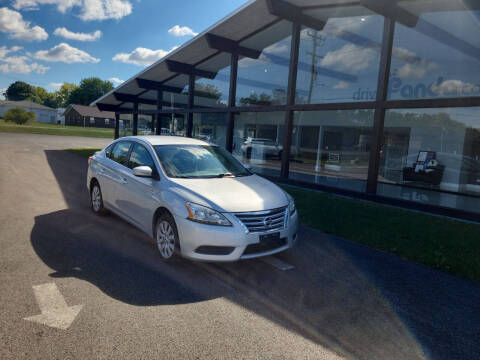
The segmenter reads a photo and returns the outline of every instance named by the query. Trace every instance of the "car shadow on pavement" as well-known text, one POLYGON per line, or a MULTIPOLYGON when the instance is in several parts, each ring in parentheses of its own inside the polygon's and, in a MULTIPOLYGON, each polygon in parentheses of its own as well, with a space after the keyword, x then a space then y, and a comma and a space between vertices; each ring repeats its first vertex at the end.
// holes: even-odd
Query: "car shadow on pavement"
POLYGON ((45 154, 68 208, 35 217, 35 222, 31 232, 31 243, 35 251, 44 263, 53 269, 52 277, 75 277, 92 283, 108 295, 120 301, 134 305, 155 305, 188 303, 208 300, 222 294, 201 294, 172 279, 175 271, 186 270, 193 265, 180 259, 175 259, 167 264, 163 263, 156 251, 154 243, 145 235, 115 215, 98 216, 92 213, 89 206, 89 198, 85 183, 86 175, 86 159, 65 151, 57 150, 46 150, 45 154))
MULTIPOLYGON (((88 226, 89 219, 84 214, 70 210, 63 210, 36 217, 31 236, 31 243, 38 256, 50 267, 56 271, 49 275, 55 277, 74 277, 91 282, 109 296, 132 305, 155 305, 188 303, 207 300, 208 299, 192 291, 158 271, 158 266, 151 266, 151 262, 159 262, 159 257, 153 252, 154 248, 150 244, 142 243, 140 234, 133 237, 112 230, 106 224, 104 229, 98 228, 98 224, 88 226), (124 253, 121 248, 128 249, 129 254, 124 253)), ((121 220, 113 219, 113 225, 121 220)), ((182 266, 178 259, 176 266, 182 266)), ((175 267, 175 260, 171 266, 175 267)))
POLYGON ((478 320, 478 305, 468 299, 480 299, 480 287, 405 261, 395 256, 382 253, 305 228, 300 229, 300 241, 297 247, 276 257, 294 266, 294 270, 282 271, 259 259, 226 264, 193 263, 187 260, 179 259, 167 264, 162 263, 152 244, 145 235, 115 216, 98 217, 89 210, 89 199, 85 183, 87 162, 84 158, 62 151, 45 151, 49 164, 69 208, 36 217, 31 239, 33 247, 41 259, 55 271, 51 276, 74 276, 93 283, 105 293, 118 300, 137 305, 154 305, 196 302, 223 296, 347 358, 370 359, 434 359, 475 358, 479 344, 473 340, 473 322, 468 318, 468 306, 474 309, 473 318, 478 320), (206 286, 214 277, 247 295, 247 301, 220 286, 206 286), (453 293, 441 301, 442 306, 435 306, 438 294, 444 295, 449 289, 462 295, 457 299, 453 293), (459 331, 462 320, 468 323, 467 329, 456 334, 451 332, 449 327, 459 331), (460 314, 456 306, 467 312, 460 314))

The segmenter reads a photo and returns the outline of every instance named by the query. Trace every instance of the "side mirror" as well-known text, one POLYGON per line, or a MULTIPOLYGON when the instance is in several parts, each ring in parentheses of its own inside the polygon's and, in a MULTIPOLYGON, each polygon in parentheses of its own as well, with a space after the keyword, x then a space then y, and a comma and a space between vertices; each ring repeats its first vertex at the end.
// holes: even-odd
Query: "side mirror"
POLYGON ((152 176, 152 169, 148 166, 139 166, 134 168, 133 169, 133 175, 136 176, 140 177, 151 178, 152 176))

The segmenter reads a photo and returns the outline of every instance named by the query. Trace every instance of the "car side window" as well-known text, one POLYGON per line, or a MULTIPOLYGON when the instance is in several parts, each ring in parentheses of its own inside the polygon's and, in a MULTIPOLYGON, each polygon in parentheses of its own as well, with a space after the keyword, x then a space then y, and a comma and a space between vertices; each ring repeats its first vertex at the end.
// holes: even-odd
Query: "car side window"
POLYGON ((112 151, 115 144, 112 144, 108 146, 105 150, 105 156, 108 158, 112 157, 111 156, 112 151))
POLYGON ((110 156, 111 160, 115 161, 116 162, 125 166, 128 166, 128 154, 130 149, 131 143, 129 142, 118 142, 113 149, 110 156))
POLYGON ((132 169, 139 166, 149 166, 155 173, 155 165, 153 160, 150 154, 146 148, 138 143, 134 143, 132 151, 130 157, 128 167, 132 169))

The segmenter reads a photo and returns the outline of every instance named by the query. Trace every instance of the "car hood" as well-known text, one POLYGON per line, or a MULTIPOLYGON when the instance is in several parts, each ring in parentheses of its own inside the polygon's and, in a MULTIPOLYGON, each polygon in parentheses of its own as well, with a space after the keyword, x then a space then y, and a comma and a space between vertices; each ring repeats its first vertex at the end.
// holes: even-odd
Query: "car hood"
POLYGON ((175 185, 169 189, 175 192, 187 200, 202 205, 210 207, 221 212, 237 212, 258 211, 277 208, 288 205, 288 200, 285 192, 276 185, 269 181, 257 175, 251 175, 253 176, 200 179, 181 179, 171 178, 170 181, 175 185))

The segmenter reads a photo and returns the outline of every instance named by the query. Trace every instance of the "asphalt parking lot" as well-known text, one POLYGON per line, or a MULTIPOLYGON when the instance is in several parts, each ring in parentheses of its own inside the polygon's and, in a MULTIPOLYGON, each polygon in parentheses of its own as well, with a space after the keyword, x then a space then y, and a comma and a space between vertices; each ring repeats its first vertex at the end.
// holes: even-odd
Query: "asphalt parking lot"
POLYGON ((109 140, 58 136, 0 133, 0 246, 0 359, 34 358, 213 359, 252 358, 301 359, 478 359, 480 352, 480 286, 368 248, 302 228, 298 247, 278 256, 229 264, 196 263, 182 259, 166 264, 161 261, 152 242, 144 235, 114 215, 99 217, 91 214, 85 182, 86 159, 61 150, 74 147, 103 147, 109 140))

